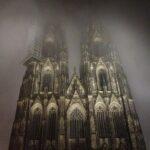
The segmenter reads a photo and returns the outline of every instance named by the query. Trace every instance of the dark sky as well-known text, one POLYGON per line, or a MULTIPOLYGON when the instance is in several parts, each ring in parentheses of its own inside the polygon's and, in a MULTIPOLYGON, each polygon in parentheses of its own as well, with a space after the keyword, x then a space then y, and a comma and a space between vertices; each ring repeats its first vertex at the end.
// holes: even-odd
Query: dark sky
POLYGON ((120 54, 121 58, 131 89, 139 116, 147 146, 147 149, 150 149, 150 71, 150 18, 150 2, 146 1, 120 0, 117 1, 113 0, 110 1, 106 0, 102 1, 98 0, 93 1, 73 0, 30 0, 0 0, 0 150, 8 150, 9 137, 14 117, 19 91, 25 69, 22 63, 32 45, 35 35, 44 22, 61 22, 65 32, 65 36, 70 57, 69 62, 70 74, 74 65, 78 68, 80 57, 79 49, 80 47, 80 42, 81 28, 84 28, 86 22, 90 20, 91 16, 102 22, 104 26, 108 29, 114 43, 117 47, 120 54))

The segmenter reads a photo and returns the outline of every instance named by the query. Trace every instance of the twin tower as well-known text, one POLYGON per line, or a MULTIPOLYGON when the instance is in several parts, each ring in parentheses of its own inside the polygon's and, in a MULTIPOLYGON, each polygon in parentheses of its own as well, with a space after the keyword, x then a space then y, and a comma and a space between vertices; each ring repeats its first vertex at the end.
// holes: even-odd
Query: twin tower
POLYGON ((68 54, 64 38, 63 33, 59 26, 51 26, 45 29, 47 30, 35 40, 35 45, 31 54, 26 59, 24 63, 27 68, 25 73, 20 91, 19 99, 17 102, 17 107, 16 114, 12 129, 10 141, 9 150, 146 150, 143 136, 138 118, 125 74, 119 60, 118 52, 111 45, 110 40, 105 32, 103 27, 97 24, 90 24, 83 32, 81 42, 81 56, 80 75, 77 75, 75 70, 71 78, 69 78, 68 63, 68 54))

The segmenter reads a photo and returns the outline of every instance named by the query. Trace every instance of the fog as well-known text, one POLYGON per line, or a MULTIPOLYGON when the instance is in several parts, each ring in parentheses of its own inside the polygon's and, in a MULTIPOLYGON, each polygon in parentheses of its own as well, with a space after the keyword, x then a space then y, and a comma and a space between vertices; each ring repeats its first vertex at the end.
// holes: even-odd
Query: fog
POLYGON ((111 2, 85 1, 78 1, 64 0, 59 1, 47 0, 1 0, 0 3, 0 122, 0 149, 4 150, 8 150, 9 139, 14 118, 19 91, 22 80, 24 74, 25 68, 22 64, 24 59, 33 46, 35 37, 42 26, 46 23, 52 24, 55 23, 61 23, 64 30, 65 38, 69 54, 69 64, 70 74, 72 74, 74 65, 79 70, 80 56, 80 43, 81 29, 83 29, 92 16, 95 19, 101 22, 106 27, 109 32, 113 42, 116 46, 120 54, 121 60, 130 85, 131 91, 134 99, 144 135, 147 147, 147 149, 150 149, 150 108, 149 110, 150 102, 150 77, 150 59, 149 61, 150 53, 150 27, 150 3, 146 1, 115 1, 111 2))

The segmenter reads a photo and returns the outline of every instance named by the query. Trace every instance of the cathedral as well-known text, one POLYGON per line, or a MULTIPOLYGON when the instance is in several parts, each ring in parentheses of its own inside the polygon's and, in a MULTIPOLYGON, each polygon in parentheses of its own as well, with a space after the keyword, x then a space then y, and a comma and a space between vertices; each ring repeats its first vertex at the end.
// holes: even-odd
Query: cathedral
POLYGON ((103 26, 95 23, 96 24, 88 24, 81 36, 81 47, 80 51, 81 55, 79 70, 79 75, 75 68, 72 75, 69 74, 68 52, 63 31, 59 25, 51 25, 44 29, 40 35, 36 37, 32 52, 25 58, 24 63, 26 67, 25 75, 24 75, 17 104, 16 114, 12 129, 10 140, 9 150, 146 150, 144 139, 132 96, 131 95, 129 86, 119 58, 119 54, 114 46, 112 46, 111 41, 103 26))

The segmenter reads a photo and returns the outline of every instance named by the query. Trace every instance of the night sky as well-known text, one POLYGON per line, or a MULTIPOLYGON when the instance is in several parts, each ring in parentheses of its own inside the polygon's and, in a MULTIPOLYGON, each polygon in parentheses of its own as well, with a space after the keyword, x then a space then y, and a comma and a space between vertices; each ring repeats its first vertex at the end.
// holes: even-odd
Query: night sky
POLYGON ((8 150, 9 139, 14 118, 19 91, 23 76, 26 68, 22 65, 23 61, 32 45, 39 28, 45 23, 53 24, 54 22, 61 23, 64 30, 65 38, 69 53, 69 61, 70 74, 71 76, 74 64, 79 69, 80 55, 80 44, 81 30, 90 19, 92 17, 101 22, 106 27, 110 34, 113 42, 116 46, 119 52, 124 69, 127 76, 141 124, 148 150, 150 149, 150 75, 150 6, 150 2, 141 0, 117 0, 119 1, 111 0, 106 0, 102 1, 98 0, 92 1, 74 0, 0 0, 0 150, 8 150))

